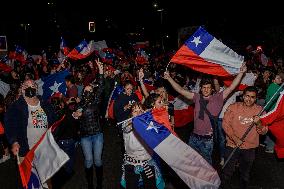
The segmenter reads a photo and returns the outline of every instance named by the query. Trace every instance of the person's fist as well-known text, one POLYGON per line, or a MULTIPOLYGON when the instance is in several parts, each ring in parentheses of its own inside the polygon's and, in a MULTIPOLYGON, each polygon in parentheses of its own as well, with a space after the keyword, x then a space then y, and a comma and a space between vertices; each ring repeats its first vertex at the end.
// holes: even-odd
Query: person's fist
POLYGON ((19 153, 20 145, 19 146, 18 142, 16 142, 12 144, 12 146, 11 150, 14 155, 17 155, 19 153))
POLYGON ((139 81, 142 81, 144 77, 144 73, 142 67, 139 71, 138 75, 139 79, 139 81))
POLYGON ((240 67, 240 73, 245 73, 247 71, 247 67, 245 63, 240 67))
POLYGON ((171 77, 170 76, 169 72, 165 71, 167 72, 164 72, 164 79, 168 79, 167 80, 171 77))

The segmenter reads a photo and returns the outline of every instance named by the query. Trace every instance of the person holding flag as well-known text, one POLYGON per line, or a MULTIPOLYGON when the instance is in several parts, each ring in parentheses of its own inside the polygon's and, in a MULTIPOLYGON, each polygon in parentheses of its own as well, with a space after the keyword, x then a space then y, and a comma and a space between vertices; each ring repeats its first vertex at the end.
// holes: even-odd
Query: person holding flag
MULTIPOLYGON (((165 184, 162 175, 158 166, 152 156, 153 154, 153 150, 151 150, 133 129, 132 126, 132 120, 130 119, 122 124, 124 144, 125 149, 124 160, 122 167, 123 175, 122 173, 121 184, 125 189, 135 189, 142 185, 146 189, 165 189, 165 184)), ((131 116, 137 116, 145 112, 145 108, 140 102, 136 102, 131 105, 131 116)))
POLYGON ((262 107, 256 104, 257 96, 257 89, 253 86, 248 86, 243 92, 243 102, 237 102, 229 106, 226 112, 225 112, 222 125, 226 135, 226 139, 225 160, 227 160, 230 155, 237 146, 241 149, 235 152, 231 158, 227 163, 226 167, 224 167, 221 178, 222 182, 222 189, 230 188, 230 180, 235 170, 235 165, 238 161, 240 164, 239 168, 240 172, 240 189, 247 189, 249 180, 250 171, 252 167, 255 157, 255 151, 259 144, 259 135, 264 135, 269 129, 261 123, 259 116, 257 116, 262 109, 262 107), (251 124, 255 124, 256 128, 251 130, 244 140, 242 140, 242 136, 251 125, 251 124))
POLYGON ((41 100, 40 96, 37 96, 37 87, 36 83, 32 80, 26 80, 22 86, 22 94, 19 99, 14 102, 8 109, 5 116, 5 130, 9 141, 12 146, 12 151, 15 155, 19 152, 19 156, 23 157, 27 152, 37 142, 44 132, 48 129, 48 125, 50 125, 56 121, 55 115, 52 107, 48 103, 41 100))
POLYGON ((180 94, 191 100, 195 103, 194 114, 194 128, 193 132, 190 137, 188 144, 204 157, 212 165, 213 140, 216 129, 217 117, 222 109, 225 100, 233 91, 239 84, 244 74, 248 70, 244 63, 241 68, 239 73, 233 81, 231 85, 221 92, 214 94, 214 84, 211 79, 203 78, 200 83, 200 94, 191 92, 187 90, 182 87, 175 81, 171 78, 169 72, 164 72, 164 78, 169 81, 173 88, 180 94))
POLYGON ((8 109, 5 115, 4 122, 5 130, 8 140, 12 147, 11 152, 12 150, 13 155, 16 155, 20 157, 20 159, 26 155, 30 149, 32 149, 39 140, 43 134, 47 131, 49 126, 53 124, 56 121, 55 114, 50 104, 42 100, 40 96, 38 96, 38 88, 36 83, 32 80, 26 80, 22 85, 22 94, 8 109))

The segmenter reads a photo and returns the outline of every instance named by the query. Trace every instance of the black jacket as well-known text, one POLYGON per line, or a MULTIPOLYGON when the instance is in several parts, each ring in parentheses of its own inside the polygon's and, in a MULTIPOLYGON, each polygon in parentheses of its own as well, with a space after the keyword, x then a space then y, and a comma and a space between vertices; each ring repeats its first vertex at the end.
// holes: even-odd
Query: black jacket
POLYGON ((103 88, 104 90, 103 83, 103 75, 99 75, 98 84, 98 86, 96 90, 94 90, 94 97, 92 101, 88 102, 85 101, 83 97, 82 101, 79 104, 78 108, 82 108, 82 115, 80 118, 80 135, 81 137, 98 134, 98 133, 102 132, 102 127, 100 123, 100 115, 102 98, 103 88))

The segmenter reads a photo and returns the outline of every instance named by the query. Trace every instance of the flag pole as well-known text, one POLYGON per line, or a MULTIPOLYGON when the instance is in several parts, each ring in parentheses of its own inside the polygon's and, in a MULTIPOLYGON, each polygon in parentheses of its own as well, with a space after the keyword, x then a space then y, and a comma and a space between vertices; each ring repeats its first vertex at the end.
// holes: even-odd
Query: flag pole
MULTIPOLYGON (((122 124, 124 124, 130 121, 134 118, 138 116, 140 116, 138 115, 136 116, 134 116, 122 121, 117 123, 116 125, 118 126, 122 124)), ((141 114, 140 115, 141 115, 146 113, 152 110, 153 109, 149 109, 147 110, 141 114)), ((122 126, 123 129, 125 126, 122 126)))
MULTIPOLYGON (((243 135, 240 140, 241 140, 241 143, 236 146, 230 154, 222 167, 222 171, 224 169, 232 157, 233 155, 239 148, 244 142, 244 140, 254 126, 254 123, 252 123, 243 135)), ((262 109, 257 115, 258 116, 260 116, 265 110, 265 109, 270 103, 277 94, 282 88, 284 85, 284 81, 279 88, 277 90, 266 104, 262 109)))
POLYGON ((168 71, 168 67, 171 62, 169 62, 166 67, 166 71, 168 71))

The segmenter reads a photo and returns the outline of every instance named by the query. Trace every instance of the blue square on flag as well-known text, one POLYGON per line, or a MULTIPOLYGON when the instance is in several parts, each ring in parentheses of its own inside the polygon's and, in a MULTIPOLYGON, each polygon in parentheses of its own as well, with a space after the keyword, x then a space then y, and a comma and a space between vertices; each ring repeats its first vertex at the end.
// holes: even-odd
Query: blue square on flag
POLYGON ((172 58, 170 62, 173 62, 177 64, 181 64, 186 66, 196 71, 208 74, 220 76, 231 76, 239 73, 239 70, 244 61, 244 57, 239 55, 220 41, 210 34, 203 28, 199 27, 196 31, 185 43, 177 52, 172 58))
POLYGON ((67 88, 65 81, 65 77, 70 74, 69 73, 66 69, 65 71, 57 72, 59 73, 52 74, 42 79, 43 83, 42 87, 43 95, 42 94, 43 99, 47 99, 53 95, 55 93, 61 92, 64 96, 66 94, 67 88))

